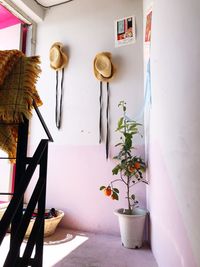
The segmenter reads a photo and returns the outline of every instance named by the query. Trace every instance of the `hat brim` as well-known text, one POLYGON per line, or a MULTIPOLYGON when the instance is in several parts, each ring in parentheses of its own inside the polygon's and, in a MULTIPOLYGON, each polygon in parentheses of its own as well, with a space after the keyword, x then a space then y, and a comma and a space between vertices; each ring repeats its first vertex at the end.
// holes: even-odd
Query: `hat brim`
POLYGON ((60 70, 62 69, 67 65, 68 61, 68 57, 64 51, 63 50, 63 44, 59 42, 56 42, 51 46, 50 51, 55 47, 57 47, 57 50, 58 48, 62 58, 62 60, 58 66, 54 66, 56 65, 54 63, 53 65, 50 59, 50 65, 52 69, 56 70, 60 70))
POLYGON ((51 68, 53 68, 55 70, 60 70, 64 68, 66 66, 68 62, 68 58, 65 54, 61 52, 62 54, 62 63, 58 65, 60 66, 53 66, 51 63, 50 61, 50 64, 51 68))
POLYGON ((93 63, 93 69, 95 77, 100 81, 108 82, 112 80, 114 75, 116 71, 116 69, 111 60, 111 53, 107 52, 102 52, 96 55, 94 60, 93 63), (107 57, 108 57, 111 63, 111 75, 109 77, 105 77, 101 74, 99 72, 96 68, 95 66, 95 62, 98 56, 101 56, 99 55, 103 55, 107 57))

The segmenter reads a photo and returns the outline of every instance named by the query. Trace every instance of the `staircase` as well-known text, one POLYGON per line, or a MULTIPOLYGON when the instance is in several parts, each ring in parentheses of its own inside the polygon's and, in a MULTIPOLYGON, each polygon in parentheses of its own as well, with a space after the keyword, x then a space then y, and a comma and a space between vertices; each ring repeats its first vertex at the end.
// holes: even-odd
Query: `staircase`
MULTIPOLYGON (((48 155, 48 143, 53 141, 50 133, 35 102, 33 102, 33 106, 46 133, 48 138, 41 140, 35 152, 32 157, 27 157, 28 132, 29 122, 25 117, 24 122, 19 124, 18 129, 18 139, 16 161, 16 170, 14 190, 11 200, 0 222, 0 245, 1 245, 8 230, 11 226, 10 243, 10 247, 5 261, 3 267, 22 267, 31 266, 38 267, 42 266, 43 252, 44 224, 44 219, 46 196, 47 163, 48 155), (25 212, 23 211, 24 195, 34 173, 37 167, 39 168, 39 176, 32 194, 26 208, 25 212), (25 249, 22 254, 21 246, 33 212, 37 206, 38 214, 29 237, 28 238, 25 249)), ((10 193, 0 193, 1 194, 12 194, 10 193)))

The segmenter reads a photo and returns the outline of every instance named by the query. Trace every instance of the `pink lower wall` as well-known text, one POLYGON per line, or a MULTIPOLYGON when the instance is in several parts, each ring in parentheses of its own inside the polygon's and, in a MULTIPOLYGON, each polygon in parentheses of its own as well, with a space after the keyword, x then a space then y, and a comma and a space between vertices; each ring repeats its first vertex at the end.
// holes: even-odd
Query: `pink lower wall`
MULTIPOLYGON (((199 135, 200 131, 199 116, 199 103, 200 93, 199 89, 200 77, 199 73, 200 65, 199 59, 200 51, 200 39, 198 34, 200 23, 199 11, 200 9, 200 4, 199 0, 192 0, 162 1, 154 0, 153 5, 150 54, 151 62, 151 78, 152 106, 150 112, 150 140, 149 144, 150 150, 150 170, 149 175, 150 179, 150 183, 148 195, 148 201, 151 217, 151 229, 152 249, 159 266, 160 267, 191 267, 200 266, 200 255, 199 251, 200 237, 199 225, 200 221, 199 175, 200 148, 199 135)), ((143 0, 144 18, 147 11, 152 4, 151 0, 143 0)))
POLYGON ((170 176, 163 157, 162 150, 158 143, 151 144, 150 159, 150 170, 151 177, 150 184, 148 188, 149 201, 151 237, 152 250, 160 267, 197 267, 192 250, 191 243, 188 237, 187 229, 186 228, 178 206, 173 187, 170 180, 170 176))
MULTIPOLYGON (((112 169, 114 165, 114 161, 109 159, 108 162, 105 157, 105 145, 87 146, 74 146, 50 144, 49 150, 48 167, 47 198, 47 207, 61 209, 66 213, 61 224, 65 227, 73 229, 78 229, 84 231, 90 231, 98 233, 105 233, 117 235, 119 234, 119 229, 117 217, 113 213, 114 210, 121 207, 126 207, 126 202, 124 198, 125 194, 123 186, 118 185, 121 192, 120 201, 112 200, 104 195, 98 188, 102 185, 106 185, 117 176, 112 176, 112 169)), ((137 196, 141 206, 145 207, 146 203, 145 184, 138 184, 133 189, 137 196)), ((112 158, 114 149, 112 148, 110 158, 112 158)))

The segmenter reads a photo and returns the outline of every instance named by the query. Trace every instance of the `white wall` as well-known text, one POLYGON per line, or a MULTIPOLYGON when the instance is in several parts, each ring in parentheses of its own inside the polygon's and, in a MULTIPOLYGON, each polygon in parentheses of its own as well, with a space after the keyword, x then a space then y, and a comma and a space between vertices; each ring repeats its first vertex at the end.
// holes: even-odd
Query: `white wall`
MULTIPOLYGON (((98 139, 99 87, 99 83, 95 78, 93 74, 93 60, 96 54, 101 51, 110 51, 113 55, 113 61, 117 68, 116 78, 110 83, 111 91, 110 109, 112 114, 111 119, 111 132, 116 128, 116 121, 120 115, 120 111, 114 112, 120 100, 126 100, 130 111, 130 115, 134 116, 140 107, 143 95, 142 82, 143 77, 141 56, 142 54, 142 36, 141 5, 136 1, 114 1, 115 5, 115 9, 113 9, 112 2, 95 2, 87 0, 82 3, 78 1, 50 9, 47 13, 44 23, 38 24, 37 48, 36 54, 41 55, 42 63, 42 75, 39 84, 41 95, 45 100, 42 110, 52 133, 58 144, 76 144, 86 145, 97 144, 98 139), (61 131, 56 130, 54 120, 54 108, 49 109, 45 108, 55 104, 55 72, 49 66, 49 50, 52 44, 57 41, 61 41, 69 55, 69 63, 65 71, 63 126, 61 131), (114 20, 132 14, 137 16, 137 40, 136 44, 118 48, 114 48, 114 20), (133 103, 134 98, 138 100, 133 103)), ((104 97, 106 95, 104 88, 104 97)), ((104 107, 104 116, 105 114, 105 105, 104 107)), ((112 142, 115 141, 112 136, 112 142)))
MULTIPOLYGON (((117 219, 113 216, 113 210, 125 203, 122 195, 120 202, 107 200, 99 190, 99 185, 108 184, 112 177, 112 170, 114 163, 111 159, 113 155, 113 145, 119 139, 115 132, 117 121, 121 113, 117 106, 121 99, 127 102, 129 116, 133 118, 141 107, 143 99, 143 64, 142 31, 143 27, 142 16, 142 2, 129 0, 113 0, 107 1, 77 0, 67 4, 48 10, 44 21, 38 25, 37 46, 36 54, 41 55, 42 67, 42 73, 37 86, 44 104, 40 109, 54 139, 54 143, 50 145, 49 154, 47 198, 47 206, 64 209, 66 215, 62 223, 67 227, 99 232, 118 233, 117 219), (110 84, 110 118, 111 150, 110 159, 106 162, 105 155, 105 143, 98 145, 99 83, 95 78, 93 72, 93 60, 96 54, 101 51, 110 51, 113 56, 113 62, 117 69, 116 77, 110 84), (49 67, 49 50, 52 44, 57 41, 62 42, 69 56, 69 64, 65 70, 63 112, 63 125, 59 132, 55 126, 54 110, 55 106, 55 72, 49 67), (135 44, 118 48, 114 48, 114 21, 125 16, 136 15, 137 39, 135 44)), ((31 131, 31 151, 36 146, 41 136, 46 137, 34 115, 31 131)), ((145 206, 145 185, 140 185, 135 189, 142 206, 145 206)), ((104 132, 105 130, 105 102, 106 92, 104 87, 104 132)), ((144 143, 143 139, 140 144, 144 143)))
POLYGON ((18 25, 15 25, 8 27, 4 29, 0 29, 0 41, 1 39, 0 46, 0 50, 18 49, 21 49, 21 24, 16 24, 18 25))
MULTIPOLYGON (((200 210, 199 192, 200 188, 199 177, 200 146, 199 139, 200 128, 199 107, 200 89, 199 91, 200 77, 200 39, 199 35, 200 19, 199 15, 200 9, 200 3, 198 0, 184 1, 159 1, 155 0, 153 10, 152 40, 151 49, 152 89, 151 130, 150 155, 150 170, 149 205, 151 216, 152 248, 160 267, 187 267, 200 266, 200 256, 199 252, 200 234, 199 228, 200 220, 199 210, 200 210)), ((151 1, 144 1, 144 12, 148 7, 151 1)))

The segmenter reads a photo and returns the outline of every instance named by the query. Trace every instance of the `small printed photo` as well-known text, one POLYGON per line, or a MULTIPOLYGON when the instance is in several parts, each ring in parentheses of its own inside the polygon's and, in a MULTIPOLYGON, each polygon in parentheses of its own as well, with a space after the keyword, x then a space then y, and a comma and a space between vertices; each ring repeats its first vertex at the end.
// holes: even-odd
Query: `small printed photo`
POLYGON ((146 19, 146 24, 145 37, 145 41, 146 43, 151 41, 151 31, 152 17, 152 10, 147 14, 146 19))
POLYGON ((127 27, 125 35, 126 38, 133 37, 133 23, 132 18, 133 17, 127 19, 127 27))
POLYGON ((125 21, 123 20, 121 20, 117 22, 117 34, 120 35, 124 34, 125 32, 125 27, 124 29, 125 21))
POLYGON ((133 16, 129 16, 131 17, 125 17, 127 18, 120 19, 115 22, 115 43, 116 47, 118 47, 124 45, 125 45, 136 42, 135 41, 135 20, 133 16))

